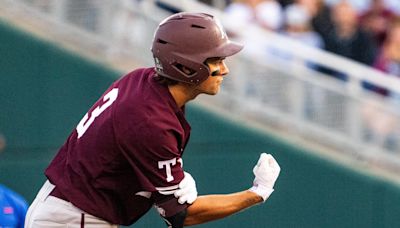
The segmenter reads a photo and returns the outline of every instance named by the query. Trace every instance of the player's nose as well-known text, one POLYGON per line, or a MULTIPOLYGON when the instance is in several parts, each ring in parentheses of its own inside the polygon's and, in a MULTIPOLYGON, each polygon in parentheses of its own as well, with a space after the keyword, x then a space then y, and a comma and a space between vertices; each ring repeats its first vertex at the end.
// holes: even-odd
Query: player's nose
POLYGON ((229 69, 226 64, 225 61, 221 61, 219 68, 220 67, 221 76, 227 76, 225 75, 229 74, 229 69))

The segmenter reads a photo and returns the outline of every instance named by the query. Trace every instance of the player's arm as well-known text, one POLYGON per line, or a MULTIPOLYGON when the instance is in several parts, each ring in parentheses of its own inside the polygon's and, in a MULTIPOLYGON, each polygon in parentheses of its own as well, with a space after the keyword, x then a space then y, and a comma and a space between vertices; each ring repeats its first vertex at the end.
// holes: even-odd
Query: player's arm
POLYGON ((176 204, 176 200, 170 199, 157 205, 156 208, 164 219, 169 228, 181 228, 184 226, 194 225, 203 223, 214 220, 220 219, 262 202, 263 198, 254 192, 248 191, 242 191, 244 192, 222 195, 211 195, 201 196, 191 205, 187 208, 181 204, 176 204), (173 210, 165 211, 159 209, 169 207, 174 209, 174 210, 182 209, 173 215, 165 213, 169 213, 173 210))
POLYGON ((199 196, 193 204, 189 206, 186 213, 187 213, 184 223, 185 226, 194 225, 203 223, 223 218, 233 214, 257 204, 263 202, 263 198, 250 190, 231 194, 221 195, 211 195, 199 196))
POLYGON ((210 195, 200 196, 186 209, 186 217, 184 221, 185 226, 200 224, 206 222, 223 218, 262 202, 266 200, 273 191, 274 184, 280 172, 280 168, 278 164, 271 155, 263 153, 253 170, 255 177, 253 184, 253 187, 246 191, 231 194, 219 195, 210 195))
MULTIPOLYGON (((180 228, 184 226, 195 225, 223 218, 247 208, 267 200, 270 195, 273 191, 274 184, 280 172, 280 168, 278 164, 271 155, 263 153, 257 163, 253 170, 255 177, 253 185, 249 190, 230 194, 218 195, 207 195, 198 197, 191 205, 185 204, 183 205, 178 203, 176 199, 171 198, 170 199, 157 204, 158 209, 163 208, 168 210, 159 211, 162 216, 165 220, 169 228, 180 228)), ((194 180, 190 180, 189 183, 194 184, 194 180)))

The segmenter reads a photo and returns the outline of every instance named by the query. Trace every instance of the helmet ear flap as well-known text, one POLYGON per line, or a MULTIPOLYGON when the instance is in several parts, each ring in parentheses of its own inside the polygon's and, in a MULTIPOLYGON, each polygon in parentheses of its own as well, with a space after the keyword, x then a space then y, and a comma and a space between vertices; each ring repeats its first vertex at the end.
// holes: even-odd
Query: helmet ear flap
POLYGON ((153 56, 155 61, 155 68, 158 74, 164 77, 169 78, 176 81, 179 81, 191 84, 197 84, 206 79, 210 75, 210 71, 208 66, 204 63, 201 64, 197 62, 181 56, 172 53, 168 56, 174 59, 164 59, 153 56), (164 72, 169 72, 168 74, 164 72))
POLYGON ((179 63, 174 63, 170 65, 175 68, 175 70, 182 72, 180 73, 183 74, 184 74, 188 76, 188 77, 192 77, 195 76, 196 72, 196 71, 183 65, 179 63))
POLYGON ((175 55, 175 60, 171 62, 167 66, 176 73, 173 79, 191 84, 197 84, 206 79, 210 74, 209 68, 206 64, 202 63, 201 64, 197 62, 192 60, 188 57, 184 57, 177 55, 175 55))

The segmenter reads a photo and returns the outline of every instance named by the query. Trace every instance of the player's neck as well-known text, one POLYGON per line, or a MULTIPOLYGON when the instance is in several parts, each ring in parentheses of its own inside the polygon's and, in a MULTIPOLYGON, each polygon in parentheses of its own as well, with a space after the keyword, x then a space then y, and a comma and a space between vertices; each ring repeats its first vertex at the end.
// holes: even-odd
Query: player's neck
POLYGON ((179 84, 168 86, 170 92, 179 108, 180 108, 184 105, 191 100, 192 100, 199 94, 193 88, 191 85, 182 83, 177 83, 179 84))

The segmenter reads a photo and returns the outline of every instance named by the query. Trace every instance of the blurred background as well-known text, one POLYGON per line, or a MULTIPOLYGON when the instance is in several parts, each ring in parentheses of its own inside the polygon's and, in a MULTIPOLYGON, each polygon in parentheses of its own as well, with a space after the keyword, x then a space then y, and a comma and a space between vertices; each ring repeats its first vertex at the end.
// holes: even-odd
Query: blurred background
MULTIPOLYGON (((182 11, 205 12, 215 15, 220 19, 231 39, 244 43, 245 47, 241 54, 227 60, 230 73, 217 96, 201 96, 190 104, 187 117, 192 124, 193 134, 185 155, 185 167, 196 179, 200 194, 233 192, 250 187, 252 176, 251 169, 260 152, 271 152, 283 168, 275 192, 266 204, 222 220, 197 227, 400 227, 400 79, 400 2, 396 0, 198 0, 0 0, 0 152, 0 182, 18 192, 31 202, 45 179, 43 171, 76 124, 112 81, 138 67, 153 66, 150 48, 154 31, 161 20, 173 13, 182 11)), ((164 227, 162 221, 153 211, 134 227, 164 227)))

